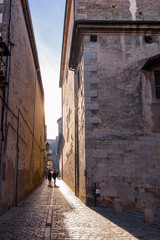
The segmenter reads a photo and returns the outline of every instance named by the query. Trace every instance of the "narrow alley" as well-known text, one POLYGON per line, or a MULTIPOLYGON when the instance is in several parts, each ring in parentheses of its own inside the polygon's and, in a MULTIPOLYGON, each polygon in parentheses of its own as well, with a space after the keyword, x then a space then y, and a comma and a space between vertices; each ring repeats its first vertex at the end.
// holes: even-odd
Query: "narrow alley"
POLYGON ((19 239, 28 240, 38 240, 42 239, 46 240, 53 239, 69 239, 98 240, 102 239, 113 240, 123 240, 121 239, 130 240, 138 239, 149 240, 160 240, 160 221, 158 224, 158 219, 155 219, 156 224, 152 225, 145 224, 143 214, 139 213, 126 211, 121 214, 117 214, 111 209, 98 207, 90 209, 81 202, 66 185, 62 180, 57 180, 57 186, 53 188, 53 181, 51 187, 48 186, 48 180, 44 180, 43 183, 16 207, 14 207, 9 211, 0 217, 0 240, 15 240, 19 239))

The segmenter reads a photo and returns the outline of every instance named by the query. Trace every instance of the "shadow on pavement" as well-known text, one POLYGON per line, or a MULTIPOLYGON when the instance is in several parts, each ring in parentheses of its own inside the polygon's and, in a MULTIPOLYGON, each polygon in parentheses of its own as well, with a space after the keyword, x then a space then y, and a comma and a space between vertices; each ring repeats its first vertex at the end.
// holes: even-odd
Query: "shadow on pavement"
POLYGON ((52 218, 51 235, 51 239, 71 239, 65 221, 65 217, 67 213, 67 212, 71 212, 73 209, 72 205, 65 199, 63 195, 59 190, 60 186, 56 186, 58 185, 54 186, 54 190, 53 212, 52 218))
POLYGON ((91 207, 91 209, 98 213, 118 226, 122 228, 131 234, 138 239, 147 240, 160 240, 160 214, 155 215, 154 222, 155 220, 155 224, 151 225, 145 223, 144 214, 139 212, 125 211, 124 210, 122 214, 115 213, 114 209, 99 207, 91 207))

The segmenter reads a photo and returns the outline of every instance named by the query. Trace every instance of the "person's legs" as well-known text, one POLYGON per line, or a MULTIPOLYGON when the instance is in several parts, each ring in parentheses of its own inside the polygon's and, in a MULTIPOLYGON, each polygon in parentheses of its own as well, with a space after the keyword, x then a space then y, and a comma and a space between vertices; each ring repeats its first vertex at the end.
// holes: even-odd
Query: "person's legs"
POLYGON ((56 184, 56 178, 54 178, 54 187, 56 184))

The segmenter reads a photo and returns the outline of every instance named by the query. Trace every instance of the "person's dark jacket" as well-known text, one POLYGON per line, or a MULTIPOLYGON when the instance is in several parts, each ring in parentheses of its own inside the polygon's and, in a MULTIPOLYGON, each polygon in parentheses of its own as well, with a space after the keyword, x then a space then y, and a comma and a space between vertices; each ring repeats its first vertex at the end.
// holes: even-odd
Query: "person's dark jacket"
POLYGON ((56 179, 57 175, 57 173, 55 171, 53 174, 53 179, 56 179))
POLYGON ((48 176, 48 180, 51 181, 51 177, 52 175, 50 171, 49 170, 48 176))

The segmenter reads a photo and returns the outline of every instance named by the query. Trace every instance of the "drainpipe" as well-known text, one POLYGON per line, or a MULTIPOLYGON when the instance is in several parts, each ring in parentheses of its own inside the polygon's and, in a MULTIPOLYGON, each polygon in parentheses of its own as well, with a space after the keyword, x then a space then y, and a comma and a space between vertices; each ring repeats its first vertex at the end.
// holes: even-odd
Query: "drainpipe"
POLYGON ((1 206, 2 196, 2 182, 3 168, 3 162, 4 154, 4 150, 5 144, 3 139, 1 142, 1 159, 0 174, 0 204, 1 206))
POLYGON ((74 70, 74 105, 75 113, 74 111, 75 117, 75 195, 78 196, 79 196, 79 145, 78 140, 79 142, 78 137, 79 139, 78 134, 78 98, 77 100, 78 91, 77 93, 76 79, 77 81, 75 72, 74 70))
POLYGON ((5 90, 3 90, 3 95, 2 106, 1 121, 1 150, 0 155, 1 153, 0 159, 1 163, 0 168, 0 174, 1 172, 0 177, 0 205, 1 207, 2 195, 2 185, 3 175, 4 169, 3 171, 4 165, 3 166, 4 162, 5 144, 5 140, 4 127, 4 122, 5 106, 5 99, 6 95, 5 94, 5 90))
POLYGON ((36 110, 36 102, 37 88, 37 72, 41 69, 39 68, 37 69, 36 70, 35 85, 35 94, 34 109, 34 116, 33 131, 33 135, 32 148, 32 152, 34 152, 34 148, 35 134, 35 124, 36 110))
POLYGON ((20 112, 18 109, 18 114, 17 129, 17 147, 16 145, 17 149, 16 164, 16 192, 15 201, 17 207, 18 199, 18 175, 19 161, 19 112, 20 112))

